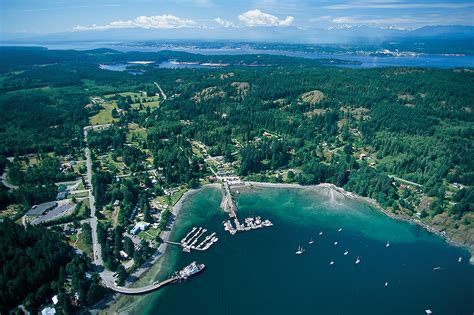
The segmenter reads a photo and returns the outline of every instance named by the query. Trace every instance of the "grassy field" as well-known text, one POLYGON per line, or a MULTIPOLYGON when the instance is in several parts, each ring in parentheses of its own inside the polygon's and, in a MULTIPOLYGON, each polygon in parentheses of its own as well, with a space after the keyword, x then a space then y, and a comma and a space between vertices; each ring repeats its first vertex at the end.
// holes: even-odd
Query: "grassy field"
MULTIPOLYGON (((158 100, 158 99, 148 102, 142 102, 143 106, 147 106, 151 108, 159 107, 160 103, 158 100)), ((139 108, 139 103, 134 103, 130 106, 132 106, 132 108, 139 108)), ((157 98, 159 97, 155 97, 152 99, 157 98)))
POLYGON ((141 238, 153 241, 155 240, 157 235, 159 235, 161 231, 160 229, 151 228, 145 231, 142 231, 137 235, 141 238))
POLYGON ((13 218, 21 209, 21 205, 17 204, 9 204, 6 209, 4 209, 0 210, 0 218, 13 218))
POLYGON ((117 108, 117 106, 115 102, 110 102, 112 103, 104 103, 102 106, 105 108, 101 110, 98 113, 90 118, 90 124, 93 125, 97 125, 111 123, 115 121, 115 120, 112 116, 112 112, 113 108, 117 108))
POLYGON ((142 140, 146 140, 147 136, 147 132, 145 128, 142 128, 137 125, 139 124, 136 124, 132 123, 128 125, 129 133, 127 133, 127 142, 132 144, 134 143, 133 138, 136 137, 137 137, 142 140))
POLYGON ((75 247, 79 249, 85 253, 88 257, 92 257, 92 250, 91 245, 87 244, 84 242, 83 233, 79 233, 79 235, 76 239, 76 234, 72 235, 71 235, 70 239, 71 243, 75 243, 75 247), (77 243, 76 241, 77 239, 77 243))

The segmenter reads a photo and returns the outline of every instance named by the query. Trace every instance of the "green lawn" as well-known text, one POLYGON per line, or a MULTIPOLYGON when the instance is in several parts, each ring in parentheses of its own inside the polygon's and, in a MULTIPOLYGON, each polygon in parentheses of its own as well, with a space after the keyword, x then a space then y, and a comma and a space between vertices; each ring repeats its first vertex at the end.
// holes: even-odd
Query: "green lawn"
POLYGON ((113 103, 104 103, 102 106, 105 108, 101 110, 98 113, 90 118, 90 124, 93 125, 98 125, 103 124, 112 123, 116 120, 112 117, 112 110, 113 108, 117 108, 117 106, 115 102, 111 102, 113 103))

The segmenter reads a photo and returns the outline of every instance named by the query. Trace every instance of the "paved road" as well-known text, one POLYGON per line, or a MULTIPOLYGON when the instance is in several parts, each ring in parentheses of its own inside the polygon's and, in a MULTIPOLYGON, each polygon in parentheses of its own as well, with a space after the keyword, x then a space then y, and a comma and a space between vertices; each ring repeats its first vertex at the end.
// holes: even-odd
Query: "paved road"
POLYGON ((8 182, 7 179, 7 174, 8 170, 9 169, 5 168, 4 172, 1 177, 1 181, 5 187, 6 187, 12 190, 18 189, 19 187, 8 182))
POLYGON ((412 185, 419 187, 422 187, 422 185, 411 181, 400 178, 394 175, 388 175, 389 177, 399 181, 402 182, 412 185))
POLYGON ((95 126, 88 126, 84 128, 84 140, 86 145, 85 149, 86 163, 87 172, 86 173, 86 182, 89 189, 89 205, 91 212, 91 218, 90 222, 92 233, 93 256, 93 260, 96 266, 103 267, 103 262, 100 243, 98 243, 97 234, 97 219, 96 214, 95 199, 92 192, 92 170, 91 153, 89 148, 87 144, 87 134, 89 129, 93 129, 103 127, 107 127, 110 125, 99 125, 95 126))
POLYGON ((98 221, 96 215, 95 199, 92 192, 92 168, 91 153, 87 143, 87 133, 89 129, 104 128, 110 126, 110 124, 104 125, 88 126, 84 128, 84 140, 86 145, 85 150, 87 172, 86 173, 86 182, 89 188, 89 204, 91 211, 90 225, 91 225, 93 252, 93 261, 99 271, 100 276, 104 285, 114 291, 122 294, 135 295, 142 294, 154 291, 170 283, 175 282, 178 278, 172 277, 162 282, 138 288, 134 288, 120 287, 115 284, 116 278, 114 277, 115 273, 107 270, 104 267, 101 249, 101 246, 98 241, 97 234, 97 227, 98 221))
POLYGON ((160 92, 163 98, 164 101, 165 99, 166 101, 167 97, 157 82, 154 82, 155 86, 156 85, 160 92))

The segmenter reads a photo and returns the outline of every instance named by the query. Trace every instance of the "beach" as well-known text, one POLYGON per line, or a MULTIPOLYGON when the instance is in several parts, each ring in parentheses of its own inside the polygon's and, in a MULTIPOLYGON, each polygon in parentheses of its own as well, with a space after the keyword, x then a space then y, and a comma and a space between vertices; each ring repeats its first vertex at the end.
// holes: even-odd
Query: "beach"
POLYGON ((441 237, 442 238, 451 245, 468 249, 470 253, 470 263, 474 265, 474 244, 469 244, 453 239, 438 227, 430 225, 416 218, 410 217, 406 215, 400 215, 388 211, 384 208, 374 199, 368 197, 364 197, 348 191, 331 183, 323 183, 316 185, 310 185, 306 186, 298 184, 288 183, 271 183, 247 181, 244 186, 251 186, 269 188, 305 189, 316 189, 327 188, 339 193, 344 196, 350 198, 364 202, 369 204, 391 218, 396 220, 400 220, 420 226, 426 230, 441 237))

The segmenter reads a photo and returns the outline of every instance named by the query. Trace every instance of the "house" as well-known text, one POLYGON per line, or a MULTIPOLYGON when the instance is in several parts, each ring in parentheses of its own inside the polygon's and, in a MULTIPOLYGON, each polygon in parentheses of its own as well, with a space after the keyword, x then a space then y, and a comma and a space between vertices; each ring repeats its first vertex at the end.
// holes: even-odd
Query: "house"
POLYGON ((150 223, 142 221, 137 223, 136 224, 132 229, 130 232, 132 235, 136 235, 137 234, 141 231, 145 231, 150 225, 150 223))
POLYGON ((61 191, 57 193, 56 200, 63 200, 67 198, 68 192, 66 191, 61 191))
POLYGON ((49 307, 45 307, 47 308, 44 308, 41 312, 42 315, 52 315, 56 314, 56 312, 55 308, 49 307))
POLYGON ((122 249, 119 253, 122 258, 127 259, 128 258, 128 254, 124 251, 122 249))

